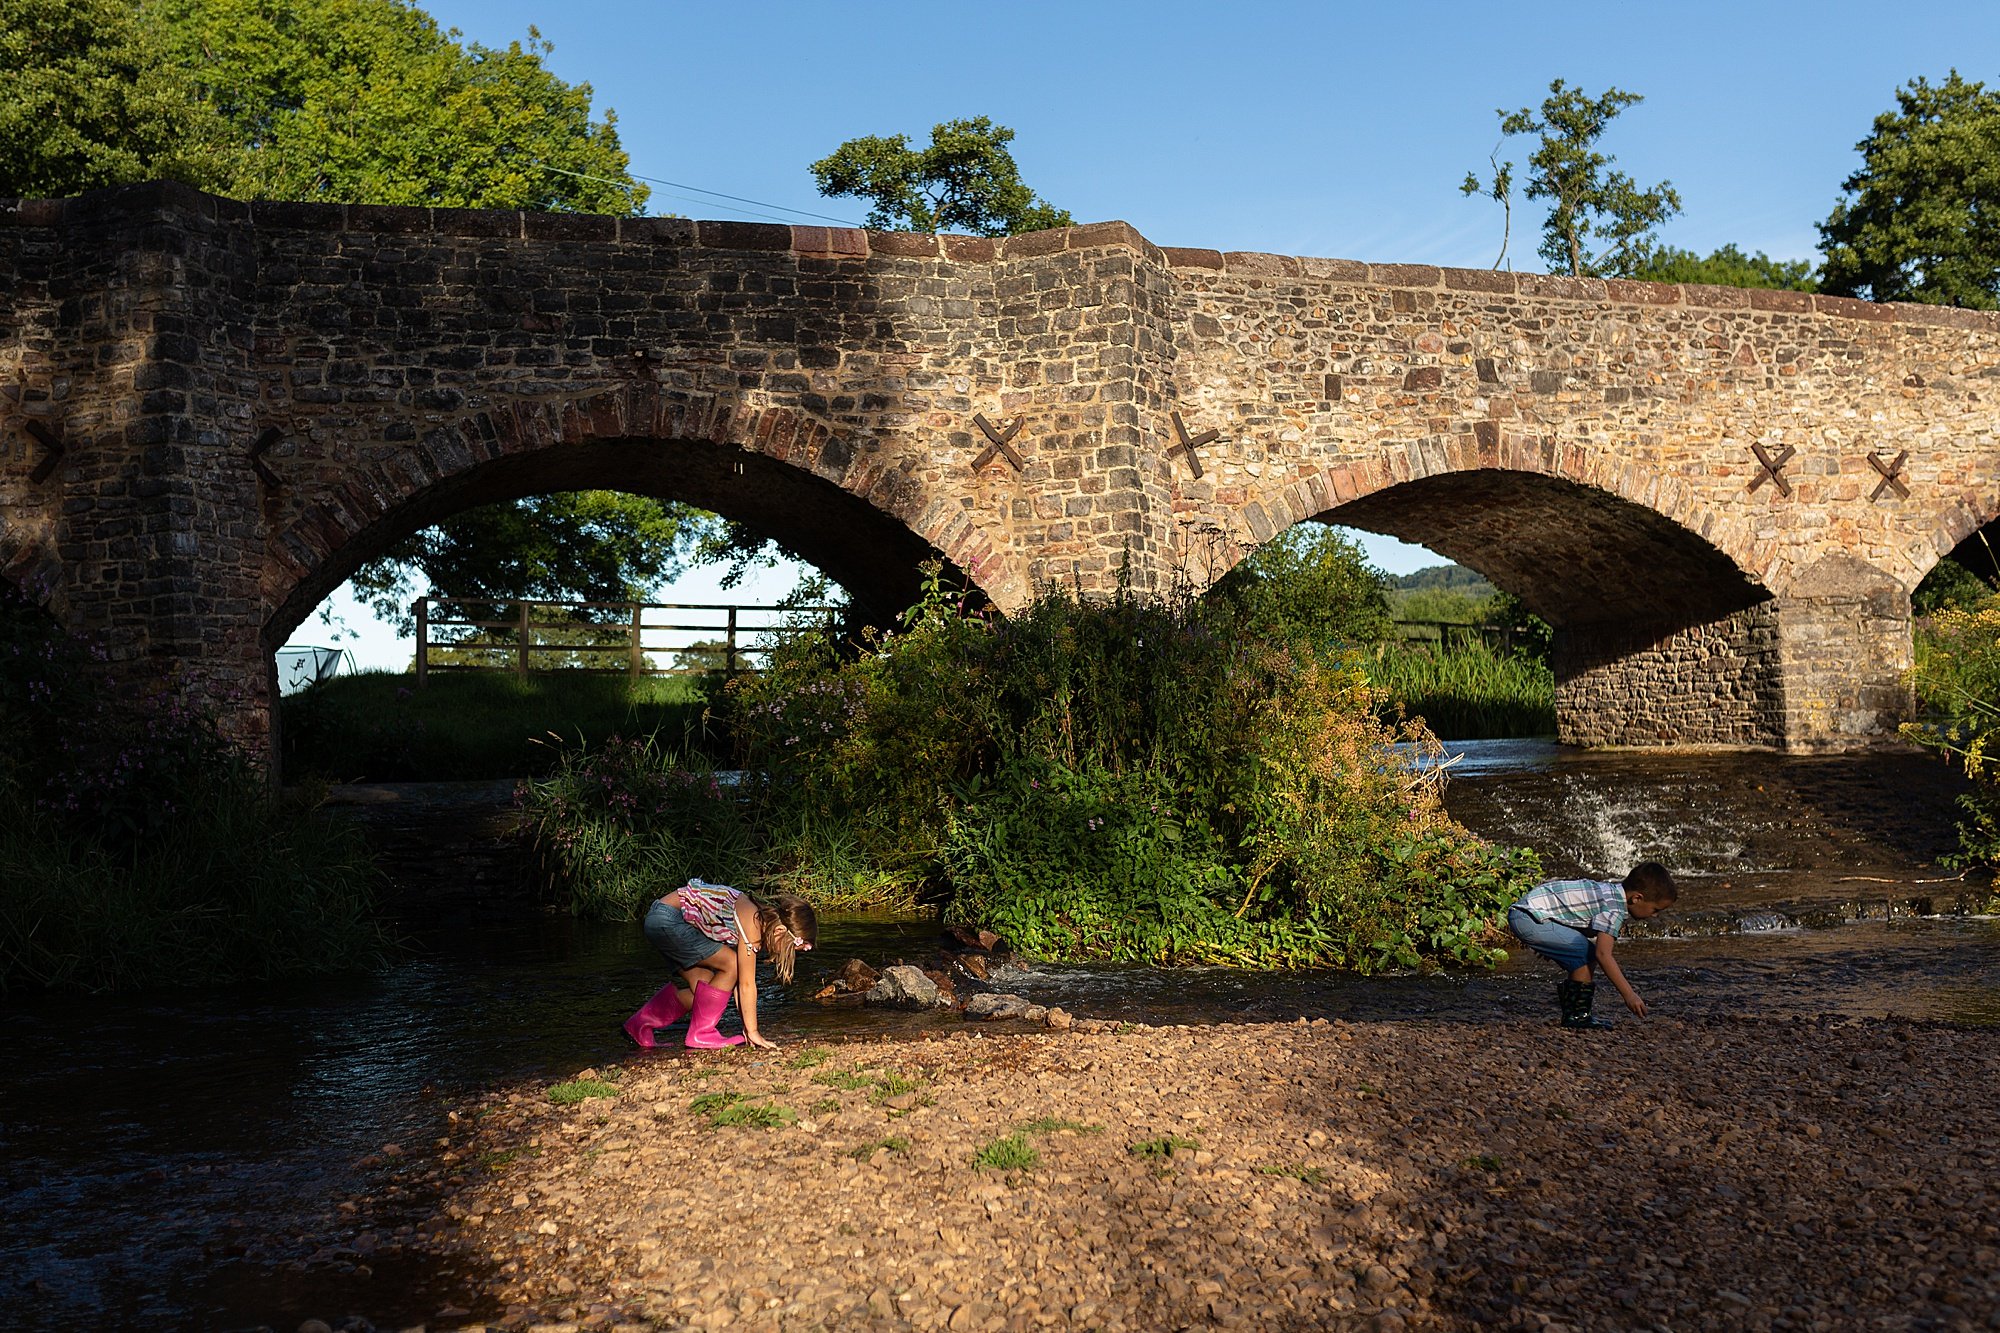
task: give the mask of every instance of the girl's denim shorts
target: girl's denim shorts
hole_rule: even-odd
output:
[[[644,933],[649,942],[675,967],[684,969],[701,964],[719,950],[731,948],[713,939],[686,920],[679,908],[657,900],[649,910],[643,922]]]
[[[1520,906],[1514,906],[1509,910],[1508,923],[1513,933],[1539,955],[1571,971],[1591,965],[1590,940],[1581,930],[1559,923],[1541,921]]]

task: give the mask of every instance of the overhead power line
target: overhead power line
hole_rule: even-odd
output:
[[[863,224],[846,219],[711,190],[668,180],[631,173],[633,179],[714,198],[819,220],[836,223],[844,227],[859,227]],[[630,189],[628,182],[556,167],[540,162],[542,169],[580,179],[609,184]],[[788,222],[787,218],[774,216],[771,212],[755,213],[755,209],[738,209],[776,222]],[[672,195],[685,202],[703,203],[707,200],[684,195]]]

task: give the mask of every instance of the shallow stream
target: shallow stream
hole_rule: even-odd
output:
[[[663,977],[636,928],[570,921],[525,911],[491,834],[464,835],[494,818],[495,788],[380,789],[349,795],[404,866],[421,866],[435,884],[402,903],[410,956],[378,976],[123,1000],[30,998],[0,1009],[7,1078],[0,1090],[0,1328],[282,1328],[354,1312],[415,1325],[469,1295],[388,1263],[308,1263],[339,1202],[359,1188],[356,1161],[388,1144],[423,1146],[446,1107],[495,1084],[556,1078],[633,1057],[616,1025]],[[1683,880],[1681,907],[1619,949],[1628,973],[1657,1012],[1908,1017],[2000,1025],[2000,921],[1976,914],[1987,898],[1934,864],[1952,845],[1952,776],[1926,757],[1580,753],[1538,743],[1494,742],[1458,746],[1448,802],[1477,831],[1537,847],[1551,873],[1622,874],[1633,859],[1663,859]],[[1303,1016],[1480,1021],[1511,1015],[1552,1016],[1552,968],[1521,956],[1491,973],[1355,978],[1338,974],[1036,966],[995,977],[1001,986],[1088,1016],[1155,1022],[1265,1021]],[[820,1006],[802,998],[851,955],[878,963],[935,951],[929,922],[830,921],[790,993],[766,988],[767,1031],[784,1041],[951,1028],[963,1020]]]

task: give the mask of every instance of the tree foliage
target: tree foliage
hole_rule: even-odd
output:
[[[1818,284],[1812,263],[1804,260],[1789,261],[1772,259],[1761,251],[1746,254],[1733,244],[1726,244],[1704,257],[1693,251],[1671,247],[1648,248],[1624,276],[1644,281],[1804,291],[1817,291]]]
[[[1539,141],[1528,159],[1527,198],[1550,200],[1539,253],[1552,271],[1581,276],[1624,276],[1648,249],[1653,229],[1680,210],[1680,198],[1668,181],[1642,190],[1628,174],[1609,169],[1615,160],[1594,147],[1612,119],[1643,98],[1613,87],[1595,99],[1557,78],[1539,109],[1528,106],[1513,112],[1498,111],[1503,136],[1534,135]],[[1465,194],[1487,194],[1506,205],[1514,164],[1499,162],[1496,151],[1490,183],[1470,172],[1460,188]]]
[[[59,197],[131,181],[167,175],[205,189],[228,189],[241,158],[225,123],[202,97],[189,71],[165,60],[153,26],[142,23],[130,0],[0,0],[0,197]]]
[[[1311,522],[1290,528],[1246,557],[1217,583],[1209,596],[1229,606],[1249,632],[1285,642],[1299,637],[1323,648],[1377,643],[1392,633],[1386,576],[1368,564],[1359,544],[1328,525]]]
[[[1070,214],[1038,198],[1023,182],[1008,146],[1015,132],[983,116],[934,125],[929,148],[912,149],[906,135],[852,138],[810,167],[822,195],[864,197],[874,202],[865,224],[872,229],[937,233],[948,231],[999,236],[1073,225]]]
[[[1941,85],[1918,78],[1896,92],[1897,108],[1875,118],[1872,134],[1857,145],[1864,162],[1843,184],[1845,195],[1821,228],[1825,290],[1839,294],[1989,309],[2000,308],[2000,95],[1952,71]]]

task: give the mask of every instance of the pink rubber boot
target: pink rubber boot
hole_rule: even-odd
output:
[[[700,1049],[718,1049],[743,1043],[747,1039],[740,1035],[724,1037],[717,1030],[717,1023],[728,1005],[730,993],[697,981],[694,987],[693,1010],[685,1041],[686,1047]]]
[[[634,1044],[643,1049],[655,1049],[654,1029],[671,1025],[687,1012],[679,998],[677,983],[671,982],[653,996],[648,1002],[624,1022],[623,1029]]]

